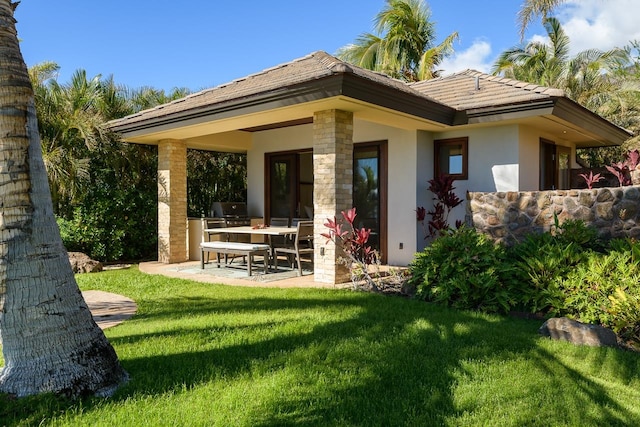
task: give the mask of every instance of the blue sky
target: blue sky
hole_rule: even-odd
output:
[[[373,31],[373,20],[385,4],[384,0],[263,1],[255,0],[238,1],[192,0],[182,2],[165,0],[109,0],[101,3],[88,0],[63,0],[49,1],[23,0],[15,13],[22,52],[28,67],[44,61],[54,61],[62,67],[58,80],[65,83],[76,69],[85,69],[89,75],[113,75],[116,82],[132,88],[147,86],[169,90],[177,86],[197,90],[218,85],[300,57],[317,50],[333,54],[341,47],[354,41],[359,34]],[[488,2],[473,0],[427,0],[436,26],[438,43],[453,31],[458,31],[461,40],[455,45],[456,54],[442,66],[447,73],[470,68],[487,71],[500,52],[519,43],[516,15],[523,0],[492,0]],[[588,47],[610,48],[640,37],[637,19],[640,14],[640,2],[636,0],[583,0],[570,3],[558,13],[577,51]],[[544,32],[537,24],[527,33],[527,38],[538,37]]]

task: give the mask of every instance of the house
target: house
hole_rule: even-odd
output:
[[[248,214],[266,218],[273,216],[313,216],[316,232],[315,281],[336,283],[344,280],[345,271],[335,264],[339,253],[318,234],[325,232],[324,221],[356,205],[360,224],[371,228],[386,263],[405,266],[423,246],[423,235],[416,222],[415,208],[432,204],[426,182],[439,173],[454,174],[458,193],[462,199],[467,191],[513,191],[568,187],[568,169],[575,166],[575,148],[621,144],[631,134],[566,98],[562,91],[469,70],[437,79],[410,84],[344,62],[320,50],[310,55],[109,123],[110,128],[128,142],[157,145],[159,186],[158,202],[159,262],[172,263],[187,260],[186,199],[186,152],[188,148],[247,153]],[[453,213],[462,219],[464,207]]]

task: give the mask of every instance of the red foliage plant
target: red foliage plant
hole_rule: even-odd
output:
[[[436,201],[433,210],[428,211],[423,207],[418,207],[416,210],[418,222],[422,224],[425,236],[425,240],[429,237],[437,237],[447,232],[450,228],[448,221],[448,217],[451,211],[463,202],[453,191],[455,188],[453,185],[454,179],[452,176],[443,174],[428,181],[429,185],[428,190],[434,194],[433,200]],[[428,232],[424,222],[427,214],[432,218],[427,222]],[[456,229],[462,225],[462,221],[456,221]]]
[[[345,253],[354,261],[367,265],[375,263],[378,257],[376,251],[367,244],[371,233],[371,229],[364,228],[355,228],[354,223],[356,216],[356,207],[340,212],[349,226],[346,230],[342,228],[342,224],[334,217],[333,220],[327,219],[324,225],[329,229],[329,233],[322,233],[321,235],[330,241],[334,241],[337,245],[341,246]]]
[[[604,177],[599,173],[598,173],[594,175],[592,170],[589,174],[590,175],[583,174],[579,174],[585,181],[588,188],[588,189],[592,189],[594,184],[604,179]]]

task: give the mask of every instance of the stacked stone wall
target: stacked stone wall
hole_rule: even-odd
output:
[[[490,236],[495,240],[509,245],[522,240],[530,233],[538,233],[550,231],[557,217],[560,223],[568,219],[582,220],[587,224],[597,228],[600,236],[605,239],[624,237],[640,238],[640,186],[627,186],[623,187],[576,190],[567,190],[524,192],[496,192],[492,193],[472,192],[467,193],[466,216],[467,224]]]

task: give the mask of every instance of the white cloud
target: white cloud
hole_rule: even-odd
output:
[[[566,6],[558,10],[557,16],[571,41],[571,50],[572,54],[591,48],[606,50],[616,47],[622,47],[626,45],[632,40],[640,39],[640,25],[638,25],[638,16],[640,16],[640,2],[636,0],[570,0]]]
[[[449,74],[465,70],[466,69],[472,69],[484,72],[489,72],[493,59],[489,57],[491,54],[491,46],[486,40],[475,40],[471,46],[467,49],[462,51],[456,51],[452,57],[447,58],[441,63],[440,68],[444,70],[443,74]]]

